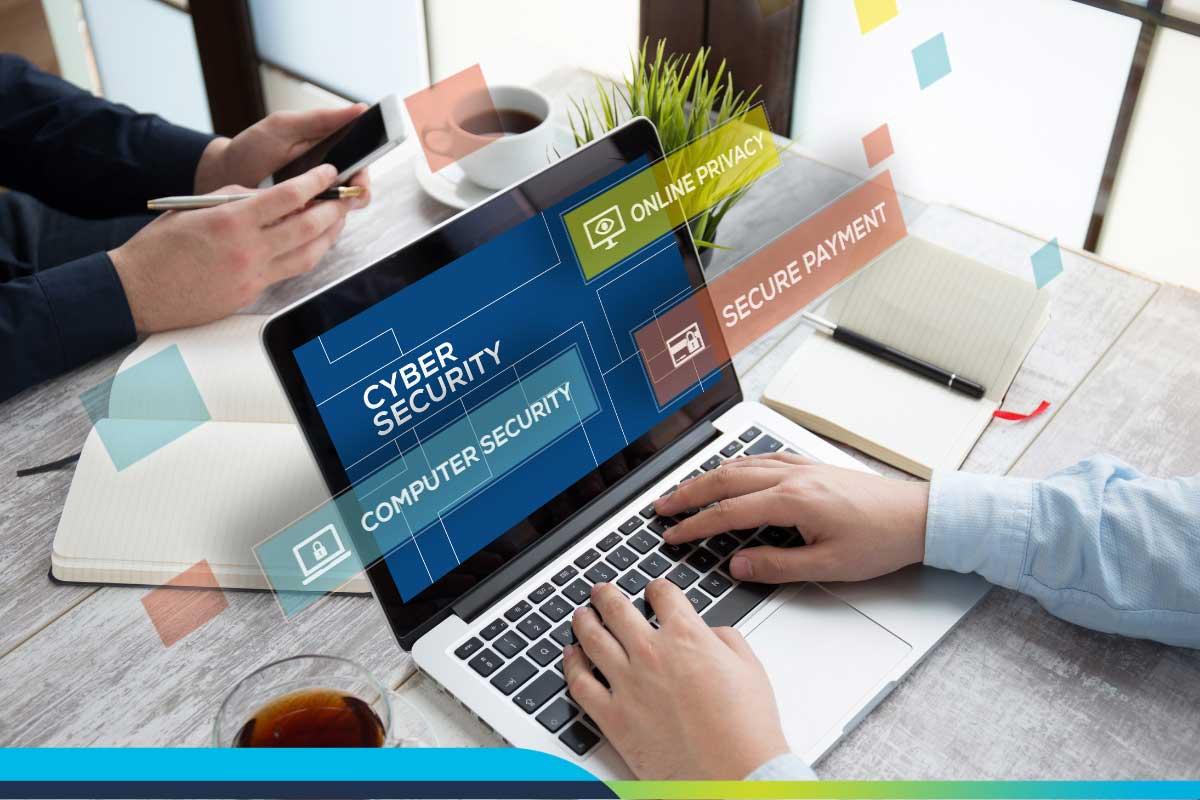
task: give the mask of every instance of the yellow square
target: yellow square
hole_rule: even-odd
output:
[[[855,7],[857,14],[861,33],[865,34],[896,16],[898,12],[896,0],[854,0]]]

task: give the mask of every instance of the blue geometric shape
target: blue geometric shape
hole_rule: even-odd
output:
[[[950,73],[951,69],[944,33],[940,33],[913,49],[912,53],[917,72],[920,88],[924,89]]]
[[[1033,266],[1036,286],[1040,289],[1063,272],[1061,253],[1057,239],[1055,237],[1031,255],[1031,259]]]
[[[81,394],[80,398],[116,469],[120,472],[210,419],[210,414],[177,345],[173,345],[126,369]]]

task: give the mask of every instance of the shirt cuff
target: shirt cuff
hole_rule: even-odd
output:
[[[153,195],[190,194],[194,192],[196,170],[200,159],[208,144],[218,137],[174,125],[156,117],[150,117],[138,154],[146,166],[146,173],[157,188],[152,191]]]
[[[136,339],[136,331],[128,302],[118,275],[107,253],[101,252],[35,273],[48,303],[57,333],[63,371],[79,366],[97,357],[114,351]]]
[[[977,572],[995,584],[1015,589],[1023,573],[1032,515],[1034,480],[983,475],[937,470],[931,481],[926,527],[924,563],[934,567],[966,573]]]
[[[749,781],[781,781],[818,780],[817,776],[811,768],[801,759],[789,752],[775,757],[765,763],[746,776],[744,780]]]

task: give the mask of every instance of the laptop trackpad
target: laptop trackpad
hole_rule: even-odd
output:
[[[805,584],[788,591],[785,602],[747,635],[747,640],[768,671],[780,710],[784,731],[794,753],[811,759],[819,755],[813,750],[835,726],[839,734],[848,716],[872,699],[883,681],[909,652],[911,646],[815,584]]]

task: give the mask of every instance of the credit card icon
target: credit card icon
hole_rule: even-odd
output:
[[[702,336],[697,322],[693,322],[666,340],[666,344],[673,366],[677,368],[686,363],[705,350],[707,346]]]

